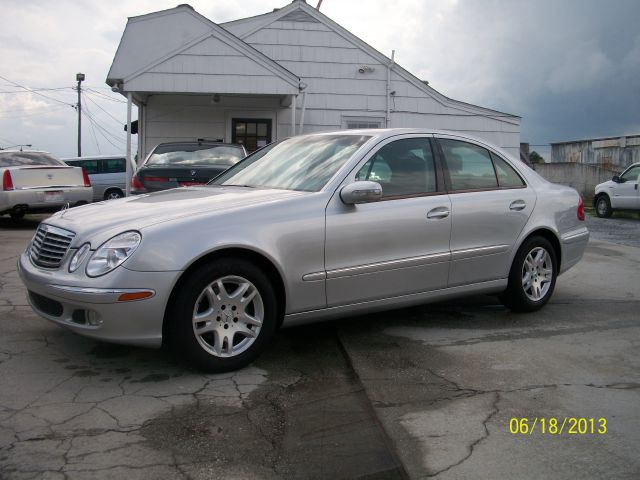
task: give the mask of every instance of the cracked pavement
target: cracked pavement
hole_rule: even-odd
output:
[[[640,460],[637,454],[640,440],[640,249],[592,240],[582,262],[558,279],[554,296],[545,308],[533,314],[513,314],[499,305],[493,297],[480,297],[372,315],[343,325],[339,335],[381,423],[394,442],[402,462],[411,478],[463,479],[564,478],[640,478]],[[528,435],[512,435],[509,430],[510,418],[528,419],[577,417],[606,418],[608,431],[603,435],[542,435],[539,429]]]
[[[346,478],[376,479],[417,478],[457,479],[474,478],[637,478],[640,474],[640,348],[640,248],[592,241],[583,262],[559,278],[552,302],[540,312],[524,315],[511,314],[492,297],[477,297],[281,331],[257,362],[241,371],[218,375],[201,374],[162,351],[105,344],[77,336],[36,316],[29,307],[14,265],[41,217],[28,218],[16,225],[0,218],[0,382],[0,478],[72,479],[134,478],[299,479]],[[508,431],[510,418],[605,417],[609,431],[604,435],[513,435]]]

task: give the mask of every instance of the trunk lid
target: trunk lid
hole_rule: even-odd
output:
[[[37,166],[35,167],[9,167],[14,189],[57,188],[75,186],[84,186],[84,179],[81,167],[59,166]]]
[[[195,166],[190,168],[178,167],[142,167],[136,174],[147,191],[151,192],[184,186],[201,185],[206,183],[226,170],[228,166],[213,166],[209,167]]]

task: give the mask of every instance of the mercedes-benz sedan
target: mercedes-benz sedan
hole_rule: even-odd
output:
[[[553,292],[557,276],[579,262],[588,240],[581,197],[575,190],[547,182],[522,163],[483,141],[457,134],[411,129],[336,131],[296,137],[273,144],[244,159],[208,185],[186,187],[77,208],[56,214],[41,225],[17,265],[33,308],[40,315],[83,335],[106,341],[146,346],[169,345],[199,366],[210,371],[237,369],[255,359],[278,327],[480,293],[496,294],[514,311],[535,311],[547,303]]]

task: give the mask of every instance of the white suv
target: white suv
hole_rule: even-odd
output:
[[[593,202],[597,216],[605,218],[611,216],[614,210],[640,210],[640,193],[638,184],[640,179],[640,163],[635,163],[630,166],[620,175],[613,176],[611,180],[600,184],[595,187],[595,194]]]

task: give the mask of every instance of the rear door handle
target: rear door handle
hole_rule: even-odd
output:
[[[428,212],[427,214],[427,218],[430,219],[440,219],[445,218],[449,216],[450,212],[449,208],[445,207],[436,207]]]
[[[509,207],[510,210],[518,211],[522,210],[526,208],[526,204],[525,201],[521,200],[516,200],[511,203]]]

